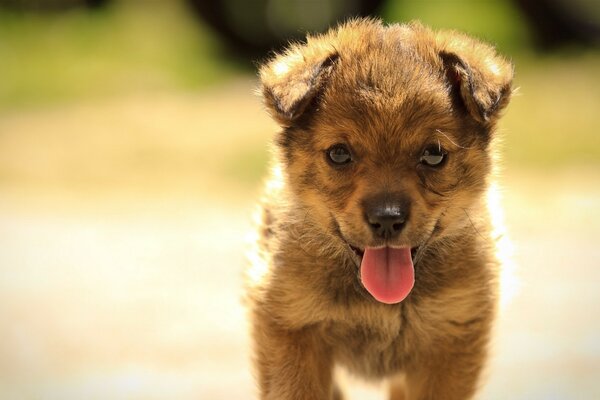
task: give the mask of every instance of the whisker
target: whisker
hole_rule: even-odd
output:
[[[487,240],[487,238],[482,235],[476,227],[468,213],[466,209],[465,208],[461,208],[467,217],[470,223],[474,230],[483,240]]]
[[[421,260],[431,241],[433,237],[434,233],[436,229],[437,223],[433,226],[433,227],[427,239],[424,243],[420,245],[416,253],[415,254],[414,264],[416,265]],[[441,214],[443,215],[445,211]]]
[[[453,140],[445,133],[438,129],[436,129],[435,132],[440,134],[443,136],[454,145],[459,148],[467,150],[469,149],[473,149],[473,147],[465,147],[458,144]]]

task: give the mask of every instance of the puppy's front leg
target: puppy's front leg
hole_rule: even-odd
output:
[[[463,350],[457,349],[428,356],[428,360],[414,369],[407,371],[407,400],[467,400],[472,398],[475,394],[485,355],[483,346]]]
[[[268,321],[266,317],[259,321],[255,320],[254,332],[255,348],[255,360],[257,367],[260,395],[262,400],[329,400],[334,398],[334,391],[332,383],[332,361],[331,352],[321,341],[316,329],[309,327],[298,330],[292,331],[281,328],[272,321]]]

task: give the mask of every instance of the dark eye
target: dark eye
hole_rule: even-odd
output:
[[[352,161],[352,157],[350,152],[346,145],[340,144],[336,144],[328,149],[326,152],[328,158],[330,162],[336,165],[343,165],[347,164]]]
[[[420,162],[428,166],[434,167],[438,167],[442,165],[447,157],[447,153],[438,145],[433,145],[426,148],[423,152],[420,158]]]

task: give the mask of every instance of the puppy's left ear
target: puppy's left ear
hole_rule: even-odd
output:
[[[309,43],[305,45],[293,45],[282,55],[278,56],[268,63],[262,66],[260,70],[260,79],[262,86],[262,93],[266,103],[275,119],[284,126],[289,126],[302,115],[313,100],[323,88],[325,83],[331,72],[334,65],[338,58],[337,51],[327,46],[311,45],[309,37]]]
[[[498,55],[492,47],[461,34],[452,32],[438,36],[438,41],[441,45],[440,56],[443,62],[446,75],[452,86],[458,94],[469,114],[477,121],[484,124],[493,123],[497,118],[500,111],[509,103],[513,74],[513,66],[502,57]]]

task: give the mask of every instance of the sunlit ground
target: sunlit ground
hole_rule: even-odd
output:
[[[246,236],[251,229],[250,218],[268,160],[267,143],[276,130],[252,92],[256,83],[252,77],[206,65],[216,82],[189,84],[176,81],[185,75],[193,82],[202,82],[202,76],[189,71],[169,76],[171,64],[157,68],[172,57],[146,60],[157,70],[144,75],[143,90],[127,80],[92,86],[90,95],[81,96],[75,84],[66,91],[49,81],[42,97],[27,95],[27,85],[0,84],[0,399],[252,399],[255,391],[249,364],[247,326],[241,299],[241,281]],[[503,202],[517,268],[508,291],[513,294],[501,313],[482,399],[600,399],[600,319],[597,311],[600,306],[600,141],[597,136],[600,104],[599,55],[590,55],[541,59],[528,56],[516,60],[519,95],[513,100],[500,131],[504,138]],[[384,399],[381,388],[351,381],[349,399]],[[127,55],[127,42],[113,50]],[[19,77],[18,67],[4,69]],[[128,82],[132,84],[121,93],[117,89]],[[136,68],[134,61],[121,69]]]

